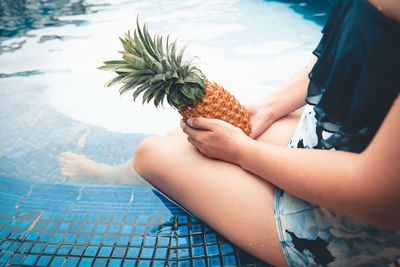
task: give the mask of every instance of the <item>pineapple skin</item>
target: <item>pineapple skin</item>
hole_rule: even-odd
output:
[[[206,87],[206,91],[201,100],[200,101],[196,101],[193,107],[185,106],[179,107],[178,111],[182,116],[185,123],[189,118],[202,117],[213,119],[219,119],[227,122],[239,128],[248,136],[251,132],[251,127],[249,115],[245,107],[239,103],[237,99],[221,86],[214,82],[206,80],[205,83]]]

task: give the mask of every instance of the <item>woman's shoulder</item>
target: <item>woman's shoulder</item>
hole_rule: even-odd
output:
[[[400,0],[365,0],[367,1],[380,12],[387,17],[400,23]]]

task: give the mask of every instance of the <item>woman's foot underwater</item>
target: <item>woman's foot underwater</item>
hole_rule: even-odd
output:
[[[87,158],[83,155],[70,152],[63,152],[59,158],[59,163],[62,175],[69,177],[72,181],[106,185],[119,185],[151,186],[133,170],[132,159],[118,166],[113,166],[106,164],[96,162]]]

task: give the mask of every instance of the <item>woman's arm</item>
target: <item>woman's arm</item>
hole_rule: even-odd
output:
[[[293,149],[276,146],[256,141],[249,138],[236,128],[222,121],[199,118],[187,121],[192,127],[185,127],[184,131],[188,134],[189,141],[207,156],[232,162],[251,172],[256,174],[275,185],[300,198],[347,215],[371,224],[400,229],[400,215],[398,211],[400,204],[400,143],[398,139],[400,135],[400,96],[390,110],[376,135],[366,150],[360,154],[340,151]],[[201,132],[192,128],[201,128]]]
[[[314,57],[307,65],[288,81],[272,93],[266,98],[259,102],[247,107],[251,119],[252,129],[251,137],[256,138],[262,133],[275,121],[280,118],[285,116],[301,107],[305,104],[305,99],[309,82],[308,75],[312,69],[318,57]]]

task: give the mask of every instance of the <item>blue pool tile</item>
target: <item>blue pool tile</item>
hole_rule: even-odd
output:
[[[3,238],[7,237],[10,233],[11,232],[10,229],[4,228],[0,231],[0,237],[4,237]]]
[[[146,236],[146,238],[144,244],[146,246],[155,246],[157,241],[157,237],[155,236]]]
[[[82,232],[92,232],[94,228],[94,224],[92,223],[86,223],[88,224],[84,224],[82,230]]]
[[[99,214],[89,214],[88,220],[86,221],[91,222],[96,222],[98,220]]]
[[[94,246],[88,246],[84,254],[84,256],[93,256],[91,257],[95,256],[99,248],[100,247]]]
[[[234,255],[230,255],[228,256],[224,256],[223,258],[225,266],[236,266],[237,264],[237,263],[236,259]]]
[[[158,246],[169,246],[170,242],[170,237],[166,237],[162,236],[158,238]]]
[[[8,248],[12,243],[11,241],[4,241],[0,246],[0,250],[7,250]]]
[[[188,258],[190,255],[189,248],[182,248],[178,250],[178,255],[179,259]]]
[[[142,248],[141,254],[140,257],[143,258],[153,258],[154,248]]]
[[[13,252],[15,252],[18,248],[20,245],[20,243],[16,243],[18,242],[14,243],[8,248],[8,251]]]
[[[162,219],[162,216],[158,215],[152,215],[151,217],[150,215],[150,219],[149,223],[152,224],[160,224]]]
[[[201,234],[197,235],[192,235],[192,244],[203,244],[204,242],[203,235],[199,235]]]
[[[16,225],[22,220],[18,219],[12,219],[8,222],[7,226],[10,227],[16,227]]]
[[[37,260],[36,266],[47,266],[51,258],[51,256],[41,256],[38,261]]]
[[[66,234],[64,241],[66,243],[71,243],[75,242],[77,236],[74,232],[73,234],[67,233],[69,234]]]
[[[63,213],[55,212],[51,218],[51,220],[56,221],[60,221],[62,219],[63,215]]]
[[[114,223],[122,223],[123,219],[124,216],[122,215],[114,215],[112,221]]]
[[[115,247],[112,254],[112,257],[121,258],[123,258],[125,254],[126,250],[126,248],[122,247]]]
[[[77,215],[75,219],[75,221],[81,222],[85,221],[85,220],[87,216],[87,214],[85,213],[81,213],[77,214]]]
[[[160,234],[166,235],[170,235],[172,232],[172,226],[167,226],[163,225],[160,230]]]
[[[193,216],[190,216],[190,221],[193,223],[200,222],[200,221],[197,217]]]
[[[38,256],[36,255],[27,255],[27,256],[24,261],[23,264],[24,265],[33,266]],[[0,261],[1,263],[1,258]]]
[[[65,257],[54,257],[50,264],[50,267],[58,267],[63,265],[61,264],[65,261]]]
[[[137,234],[144,234],[146,229],[146,226],[144,225],[136,225],[134,233],[135,232]]]
[[[56,222],[49,222],[46,227],[46,230],[51,231],[55,230],[58,223]]]
[[[83,267],[90,266],[92,264],[93,260],[93,258],[82,258],[79,264],[79,267]]]
[[[132,245],[135,246],[141,246],[143,241],[143,236],[133,236],[131,242]]]
[[[90,241],[90,244],[100,244],[102,240],[103,236],[101,235],[93,235]]]
[[[74,213],[68,213],[64,216],[63,220],[66,221],[72,221],[74,218],[76,214]]]
[[[74,246],[70,254],[74,256],[80,256],[82,255],[85,248],[85,246]]]
[[[233,246],[227,243],[223,243],[225,244],[221,244],[222,253],[224,254],[233,253],[234,251],[233,247],[231,247]]]
[[[149,225],[148,228],[148,233],[151,234],[158,234],[160,229],[160,226],[158,225]]]
[[[72,224],[71,225],[71,226],[69,230],[71,232],[78,232],[80,229],[82,225],[83,224],[74,223]]]
[[[120,236],[118,240],[117,245],[123,246],[123,245],[127,246],[129,242],[130,236]]]
[[[26,243],[24,243],[18,248],[18,252],[22,252],[26,253],[31,248],[32,244],[33,243],[24,242]]]
[[[138,215],[137,222],[137,223],[142,224],[147,224],[148,220],[149,220],[149,216],[147,215],[140,215],[139,217]]]
[[[205,251],[203,246],[192,246],[192,252],[193,256],[197,257],[198,256],[203,256],[205,255]]]
[[[185,216],[178,216],[178,223],[179,225],[184,224],[188,224],[188,218],[185,214]]]
[[[128,258],[137,258],[139,254],[140,250],[140,248],[138,247],[132,247],[128,248],[128,250],[126,256]]]
[[[217,267],[221,266],[221,261],[219,257],[209,257],[208,260],[209,266]]]
[[[109,257],[111,254],[112,247],[103,247],[100,249],[100,253],[99,251],[98,256],[103,257]]]
[[[102,267],[107,266],[107,261],[109,260],[105,259],[96,259],[94,263],[94,266],[97,267]]]
[[[142,260],[138,262],[137,266],[140,267],[150,267],[151,265],[151,261]]]
[[[18,228],[22,229],[26,229],[30,226],[32,222],[30,221],[24,220],[19,224]]]
[[[62,233],[56,233],[52,236],[51,241],[51,242],[58,243],[59,243],[63,240],[64,236],[64,234]]]
[[[191,232],[194,233],[201,233],[202,231],[202,229],[201,224],[195,224],[191,225]]]
[[[208,256],[209,255],[219,255],[219,249],[217,244],[213,244],[215,245],[207,245],[206,247]]]
[[[216,234],[212,233],[207,233],[205,236],[207,244],[208,243],[216,242],[217,241],[217,237]]]
[[[32,253],[36,253],[40,254],[43,250],[44,246],[43,244],[35,244],[31,250],[30,252]]]
[[[107,224],[98,224],[96,228],[95,232],[100,233],[104,233],[107,227]]]
[[[66,222],[62,222],[58,227],[58,231],[67,231],[70,225],[70,223]]]
[[[90,236],[86,234],[83,234],[79,235],[79,237],[77,241],[77,244],[87,244],[89,240],[89,238]]]
[[[9,262],[9,264],[18,265],[20,265],[22,261],[25,256],[26,255],[20,254],[14,254]]]
[[[118,233],[120,228],[120,225],[113,224],[109,227],[108,232],[109,233]]]
[[[106,223],[110,222],[111,218],[111,215],[107,214],[106,215],[102,215],[100,218],[100,222],[105,223]]]
[[[121,231],[121,233],[125,234],[129,234],[131,233],[133,229],[133,225],[123,225]]]
[[[178,235],[187,235],[188,233],[188,226],[186,225],[184,226],[178,226]]]
[[[136,262],[138,261],[134,260],[125,260],[123,266],[124,267],[134,267],[136,266]],[[163,267],[165,266],[167,265],[163,265]]]
[[[69,234],[69,233],[65,235],[65,237],[64,242],[67,243],[71,243],[75,242],[76,236],[76,234]]]
[[[78,257],[68,257],[64,265],[64,266],[69,267],[75,267],[77,265],[80,258]]]
[[[134,215],[128,214],[125,219],[125,223],[135,223],[136,219],[136,216]]]
[[[122,265],[122,260],[120,259],[111,259],[109,263],[108,267],[118,267]]]
[[[44,253],[49,254],[54,254],[56,252],[58,245],[49,244],[44,251]]]
[[[198,266],[200,267],[207,266],[206,261],[205,259],[194,259],[194,266]]]
[[[67,255],[71,247],[71,245],[61,245],[57,252],[58,255]]]
[[[15,213],[19,210],[15,208],[9,208],[7,212],[6,213],[6,214],[11,216],[14,215],[15,215]]]
[[[35,230],[43,230],[45,228],[46,222],[42,221],[38,221],[34,226],[32,229]]]
[[[114,245],[116,240],[116,236],[112,235],[106,235],[104,241],[102,242],[106,245]]]
[[[167,258],[168,252],[168,248],[158,248],[157,247],[156,252],[154,257],[157,258]]]
[[[155,260],[154,262],[153,260],[153,265],[151,266],[156,267],[162,267],[167,266],[167,262],[165,261],[161,261]]]
[[[1,217],[0,220],[0,225],[5,225],[9,219],[8,217]]]
[[[186,237],[179,237],[178,240],[178,245],[179,247],[184,246],[188,246],[189,244],[189,236],[184,236]]]
[[[190,267],[191,265],[190,261],[188,260],[186,261],[179,261],[178,263],[178,267]]]
[[[51,235],[52,234],[48,232],[45,232],[41,233],[39,237],[39,241],[44,242],[46,242],[50,240]]]

